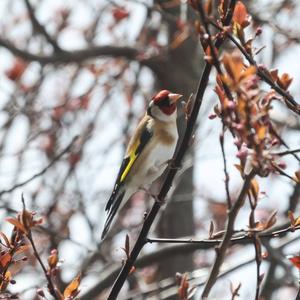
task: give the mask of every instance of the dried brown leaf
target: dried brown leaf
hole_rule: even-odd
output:
[[[243,28],[247,27],[249,24],[249,17],[246,6],[240,1],[238,1],[235,6],[234,12],[233,15],[233,21],[238,24]]]
[[[296,171],[295,174],[295,178],[298,183],[300,183],[300,171]]]
[[[1,236],[4,241],[4,245],[8,248],[10,247],[10,243],[9,240],[6,235],[2,232],[0,232],[0,237],[1,239]]]
[[[295,222],[294,213],[293,212],[289,210],[288,212],[288,216],[290,220],[291,226],[295,227],[293,226],[295,226]]]
[[[27,234],[27,230],[26,229],[23,225],[18,219],[12,217],[8,217],[7,216],[6,221],[12,224],[13,225],[22,232],[26,234]]]
[[[265,229],[269,229],[270,228],[276,223],[277,219],[277,211],[274,211],[268,219],[266,223]]]
[[[65,289],[63,294],[65,298],[73,298],[78,295],[79,291],[79,287],[81,280],[81,276],[80,274],[76,276],[72,281]]]
[[[252,179],[251,183],[251,187],[250,191],[252,196],[256,199],[258,199],[259,191],[259,185],[256,179]]]
[[[283,73],[280,78],[277,79],[277,82],[280,87],[285,90],[287,90],[291,83],[292,83],[293,79],[288,73]]]
[[[192,110],[193,98],[193,94],[191,94],[189,98],[184,107],[185,117],[187,121],[190,117],[191,112]]]
[[[295,220],[294,226],[296,226],[300,225],[300,217],[296,217],[298,218]]]
[[[11,262],[12,258],[11,254],[7,252],[5,253],[4,254],[0,256],[0,264],[3,269],[7,267],[7,265]]]

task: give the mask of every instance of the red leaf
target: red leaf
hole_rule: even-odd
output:
[[[84,95],[86,96],[82,96],[81,99],[81,108],[86,109],[84,110],[88,109],[90,101],[90,99],[89,95]]]
[[[63,106],[56,106],[58,107],[54,107],[52,111],[52,117],[53,119],[58,121],[62,118],[66,111],[66,108]]]
[[[75,167],[80,160],[81,158],[81,154],[78,152],[74,153],[71,153],[69,157],[69,163],[71,167]]]
[[[12,256],[8,253],[3,254],[0,258],[0,264],[3,269],[7,267],[7,265],[11,262]]]
[[[294,265],[295,266],[299,269],[300,269],[300,257],[299,255],[297,256],[290,257],[288,258]]]
[[[249,18],[247,10],[245,5],[240,1],[238,1],[235,7],[233,17],[233,21],[237,23],[243,28],[247,27],[249,24]]]
[[[6,71],[6,75],[10,80],[15,81],[21,78],[21,77],[25,71],[27,67],[27,63],[20,59],[15,59],[13,66],[10,69]]]
[[[114,8],[112,12],[114,19],[118,22],[129,17],[130,13],[124,8],[120,7],[115,7],[117,8]]]
[[[56,136],[53,134],[49,134],[44,137],[42,141],[41,148],[44,152],[45,150],[46,155],[50,157],[54,155],[55,151],[56,141]]]

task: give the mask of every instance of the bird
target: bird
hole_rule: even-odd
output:
[[[152,183],[163,173],[174,154],[178,139],[177,120],[177,102],[183,96],[180,94],[173,93],[168,90],[160,90],[149,102],[148,107],[144,116],[139,123],[129,142],[110,197],[106,205],[105,210],[108,214],[105,222],[103,231],[101,237],[101,241],[105,238],[110,228],[112,223],[121,207],[129,200],[134,193],[141,189],[148,190]]]

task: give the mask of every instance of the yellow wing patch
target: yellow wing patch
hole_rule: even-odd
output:
[[[134,146],[130,152],[129,157],[129,161],[126,167],[121,176],[120,181],[121,182],[123,182],[127,176],[133,164],[137,158],[138,156],[138,154],[136,154],[136,149],[137,149],[139,145],[138,141]]]

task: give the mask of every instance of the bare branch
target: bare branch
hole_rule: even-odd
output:
[[[207,239],[199,240],[192,238],[175,239],[147,238],[148,243],[172,244],[173,245],[164,246],[155,251],[140,257],[135,261],[135,265],[137,268],[141,268],[156,262],[161,261],[168,257],[192,253],[197,250],[203,250],[212,249],[220,244],[223,240],[219,239]],[[121,269],[120,265],[117,264],[110,267],[104,272],[101,273],[101,277],[96,285],[83,295],[81,297],[82,300],[88,300],[97,295],[106,288],[108,288]],[[292,228],[289,223],[285,223],[263,232],[257,234],[263,240],[271,240],[269,239],[284,237],[286,234],[295,230],[300,230],[300,226]],[[232,237],[230,241],[230,245],[242,245],[249,244],[253,242],[252,238],[249,233],[238,236]]]
[[[62,51],[62,50],[57,43],[49,34],[46,29],[38,20],[35,14],[35,12],[29,0],[24,0],[30,17],[33,29],[34,30],[39,33],[43,35],[46,39],[53,47],[55,51]]]
[[[10,193],[16,189],[23,186],[47,172],[47,170],[53,166],[60,158],[70,150],[78,138],[78,136],[75,136],[67,147],[61,151],[58,155],[53,158],[50,163],[39,172],[35,174],[31,177],[15,185],[8,189],[0,191],[0,197],[4,194]]]
[[[30,230],[27,235],[26,235],[32,247],[34,255],[38,261],[48,282],[48,287],[51,294],[55,299],[55,300],[59,300],[59,299],[56,293],[55,288],[50,275],[49,275],[47,270],[36,248],[36,246],[32,237],[32,234]]]
[[[215,283],[221,266],[223,262],[225,257],[226,251],[230,243],[230,241],[234,231],[234,224],[238,213],[240,209],[243,204],[251,183],[251,180],[255,177],[255,172],[252,170],[250,174],[245,177],[244,183],[238,198],[230,210],[228,216],[228,221],[224,238],[219,248],[216,249],[216,256],[215,261],[204,289],[202,296],[203,299],[207,298],[209,294],[211,289]]]
[[[63,51],[48,55],[43,55],[35,54],[19,48],[6,39],[0,37],[0,46],[1,46],[7,49],[15,55],[27,61],[36,61],[43,65],[48,64],[76,63],[80,63],[89,59],[102,56],[115,57],[123,57],[127,59],[136,60],[138,59],[139,50],[135,48],[131,47],[121,46],[95,46],[84,49],[79,50],[69,51],[63,50]]]

